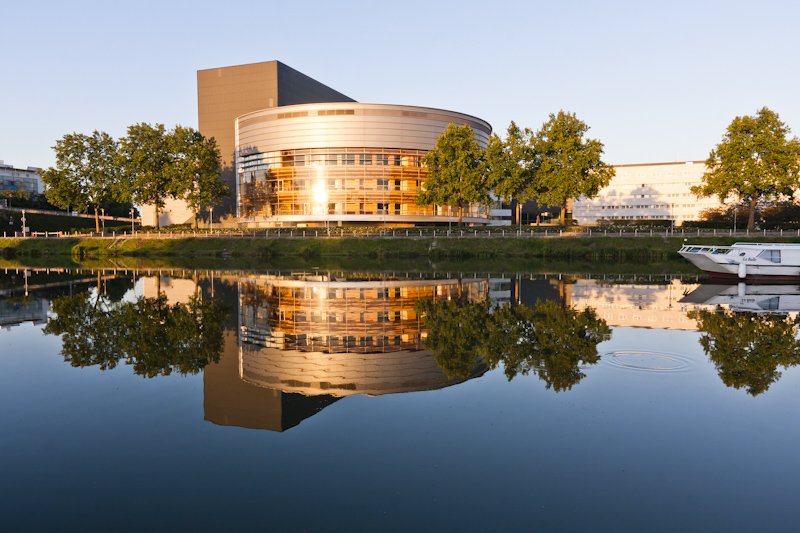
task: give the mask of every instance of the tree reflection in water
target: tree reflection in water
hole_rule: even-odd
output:
[[[770,385],[778,380],[782,374],[776,369],[781,365],[785,369],[800,363],[800,342],[796,337],[798,321],[787,316],[723,310],[716,311],[697,310],[687,313],[688,318],[697,320],[697,328],[703,335],[700,340],[700,344],[715,366],[719,376],[726,385],[737,389],[744,388],[750,395],[755,396],[767,391]]]
[[[444,370],[449,380],[457,377],[465,379],[470,376],[478,359],[483,354],[483,345],[486,339],[486,325],[489,318],[489,302],[467,302],[462,299],[434,301],[424,299],[417,301],[417,309],[428,332],[422,343],[424,347],[435,352],[437,365]]]
[[[579,366],[598,363],[597,345],[611,333],[610,327],[591,308],[581,311],[551,301],[537,302],[534,306],[506,304],[492,311],[489,302],[470,303],[453,301],[434,302],[425,299],[417,305],[429,334],[423,342],[425,347],[436,352],[436,361],[450,377],[468,375],[479,357],[483,357],[490,370],[502,364],[509,381],[519,374],[526,375],[532,370],[550,388],[557,392],[570,389],[585,377]]]
[[[93,299],[87,292],[72,296],[65,296],[55,300],[52,307],[53,317],[44,328],[44,333],[62,336],[62,356],[75,367],[98,366],[103,370],[114,368],[121,359],[132,366],[135,373],[149,378],[161,375],[170,375],[174,370],[183,375],[197,373],[209,363],[218,361],[223,347],[224,322],[230,310],[219,300],[206,300],[193,295],[187,303],[169,304],[165,295],[161,294],[155,298],[141,298],[134,302],[113,303],[99,296]]]

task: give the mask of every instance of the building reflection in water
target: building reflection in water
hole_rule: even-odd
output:
[[[356,394],[377,395],[437,389],[463,382],[463,378],[449,379],[436,363],[434,353],[421,347],[426,331],[414,307],[421,297],[435,300],[460,298],[466,301],[481,301],[493,297],[507,300],[510,294],[509,280],[500,278],[422,279],[393,274],[295,272],[284,274],[261,274],[202,280],[203,292],[228,300],[239,309],[238,320],[226,332],[224,353],[218,364],[207,366],[204,372],[205,419],[217,424],[283,431],[292,427],[343,397]],[[481,361],[467,379],[482,375],[487,369]]]
[[[700,285],[696,277],[642,276],[519,275],[491,277],[475,274],[445,275],[419,274],[297,272],[256,274],[183,272],[168,276],[129,272],[115,276],[112,272],[78,271],[60,273],[63,281],[51,282],[52,273],[35,270],[27,293],[28,276],[21,271],[8,272],[3,281],[0,310],[3,325],[44,320],[52,297],[96,286],[116,301],[135,283],[134,296],[155,296],[162,292],[172,304],[185,303],[196,294],[223,300],[233,311],[226,321],[223,352],[219,362],[204,367],[204,418],[216,424],[285,431],[343,397],[356,394],[377,395],[436,389],[460,383],[464,378],[449,379],[436,363],[435,353],[422,347],[427,332],[415,306],[422,297],[437,301],[483,302],[489,299],[496,306],[506,303],[534,306],[537,301],[554,301],[580,311],[593,308],[608,325],[668,329],[697,330],[701,325],[692,310],[718,308],[795,314],[800,307],[800,293],[796,286]],[[465,379],[482,375],[487,369],[482,360]],[[778,363],[786,367],[796,364],[794,357]],[[702,317],[702,331],[708,330],[709,317]],[[755,335],[766,328],[754,328]]]
[[[421,347],[426,332],[415,307],[419,299],[482,301],[488,297],[490,284],[488,279],[413,280],[388,276],[337,279],[329,274],[295,274],[291,276],[254,276],[240,280],[240,375],[243,380],[260,386],[312,396],[323,394],[338,397],[359,394],[375,395],[435,389],[452,385],[463,380],[448,379],[436,363],[434,353]],[[485,371],[485,367],[479,367],[471,377]]]
[[[651,281],[642,280],[622,283],[611,280],[595,279],[574,279],[571,287],[569,301],[576,309],[595,308],[599,317],[604,319],[611,327],[637,327],[679,330],[697,330],[697,322],[686,315],[693,307],[690,303],[680,301],[684,294],[697,288],[699,284],[666,277]]]

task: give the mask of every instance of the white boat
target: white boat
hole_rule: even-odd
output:
[[[751,280],[758,279],[766,279],[773,280],[782,279],[793,280],[800,279],[800,244],[774,243],[754,243],[740,242],[730,246],[684,245],[678,253],[704,271],[715,277],[734,278]]]

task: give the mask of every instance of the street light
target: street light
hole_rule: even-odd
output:
[[[103,208],[101,208],[102,214],[101,223],[102,221],[102,233],[104,236],[104,232],[105,214],[105,209]]]
[[[132,227],[131,230],[132,235],[135,235],[134,220],[134,211],[132,207],[129,211],[130,212],[131,224]]]
[[[210,214],[210,223],[209,225],[210,229],[213,229],[213,206],[211,206],[210,208],[209,206]]]

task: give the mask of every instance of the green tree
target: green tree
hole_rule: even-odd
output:
[[[485,172],[485,154],[476,141],[472,129],[468,126],[455,126],[451,122],[437,140],[436,146],[421,160],[427,168],[427,176],[416,198],[417,205],[428,205],[432,204],[452,206],[457,206],[459,214],[458,225],[462,225],[463,209],[473,203],[488,204],[490,200]]]
[[[696,310],[688,313],[688,318],[697,320],[698,330],[702,335],[700,343],[708,357],[714,364],[719,376],[725,385],[738,389],[743,388],[752,396],[756,396],[768,390],[769,386],[781,377],[778,366],[787,368],[800,364],[800,340],[796,339],[797,327],[797,320],[785,316],[745,312]]]
[[[173,156],[172,167],[171,192],[175,197],[183,199],[194,213],[194,225],[198,228],[198,212],[208,206],[230,196],[230,192],[227,186],[220,178],[220,169],[221,163],[220,152],[213,138],[207,139],[194,129],[177,126],[171,134]]]
[[[536,159],[530,141],[532,133],[529,129],[522,130],[512,121],[508,128],[505,140],[501,140],[495,133],[490,137],[486,152],[488,185],[497,197],[506,202],[517,201],[516,223],[521,220],[521,212],[522,206],[525,202],[536,199],[538,195],[536,188]]]
[[[594,309],[588,308],[581,312],[569,307],[564,307],[553,301],[537,302],[535,306],[519,305],[515,306],[505,305],[495,310],[489,321],[485,336],[486,362],[490,369],[497,368],[502,362],[506,376],[510,382],[518,374],[526,375],[532,370],[546,383],[546,388],[558,392],[570,389],[585,377],[579,365],[595,364],[600,360],[596,346],[612,333],[605,321],[597,317]]]
[[[135,204],[155,206],[156,227],[159,227],[158,215],[168,197],[176,197],[172,184],[174,173],[173,161],[174,155],[172,136],[162,124],[151,125],[143,123],[128,126],[127,135],[121,139],[120,148],[121,157],[120,161],[124,177],[120,182],[120,195]]]
[[[101,370],[114,369],[122,356],[116,345],[122,333],[119,323],[115,321],[113,315],[98,296],[92,301],[89,291],[69,296],[63,296],[53,301],[51,311],[53,316],[42,331],[46,334],[61,335],[62,345],[61,355],[74,367],[98,366]]]
[[[532,144],[538,163],[536,178],[536,188],[539,192],[538,202],[546,204],[561,206],[560,223],[564,224],[566,220],[567,200],[581,195],[591,198],[597,195],[600,189],[608,185],[615,174],[614,168],[604,163],[601,159],[603,152],[603,143],[596,139],[583,139],[589,127],[573,113],[559,111],[557,115],[551,114],[549,119],[533,137]]]
[[[706,163],[707,170],[703,177],[703,183],[690,189],[699,197],[717,195],[723,203],[730,196],[749,202],[748,230],[754,229],[757,203],[762,200],[771,199],[778,195],[791,195],[791,189],[797,187],[800,164],[800,143],[796,138],[786,139],[791,130],[779,119],[778,114],[764,107],[754,116],[736,117],[728,127],[722,141],[710,153]]]
[[[11,200],[18,202],[22,204],[28,203],[32,198],[31,193],[25,190],[20,189],[18,190],[4,190],[0,191],[0,199],[4,199]]]
[[[100,232],[99,209],[102,202],[109,199],[116,190],[119,180],[118,156],[119,144],[107,133],[95,131],[91,136],[76,133],[64,135],[53,148],[56,153],[56,166],[48,168],[41,173],[41,178],[46,188],[45,195],[48,201],[59,208],[66,209],[71,207],[85,213],[90,207],[94,209],[96,227],[96,231]]]
[[[52,308],[53,316],[43,330],[45,334],[62,335],[62,354],[67,362],[76,367],[97,366],[103,370],[114,368],[121,360],[132,366],[135,373],[148,378],[178,372],[182,374],[196,374],[210,362],[218,362],[223,345],[224,324],[230,310],[219,300],[206,300],[194,295],[187,304],[168,304],[163,293],[155,298],[142,298],[134,302],[121,302],[113,305],[106,299],[98,296],[93,303],[88,292],[55,299]]]
[[[466,378],[471,375],[479,358],[482,354],[485,335],[486,323],[489,317],[489,302],[467,302],[460,300],[444,300],[435,302],[428,299],[418,301],[416,309],[421,316],[428,335],[423,341],[423,346],[435,352],[437,365],[444,370],[449,380],[455,377]]]

